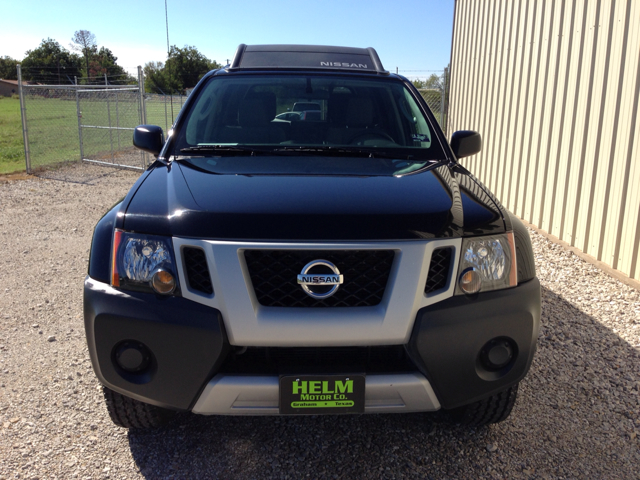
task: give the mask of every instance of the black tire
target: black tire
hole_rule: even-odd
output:
[[[165,425],[176,415],[175,411],[170,410],[148,404],[132,399],[103,386],[103,391],[107,409],[112,421],[117,425],[125,428],[134,429],[141,429],[156,428]]]
[[[449,411],[450,416],[454,423],[470,426],[481,426],[501,422],[507,418],[510,414],[516,401],[518,389],[518,384],[485,399]]]

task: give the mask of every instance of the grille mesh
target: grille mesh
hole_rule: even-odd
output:
[[[191,289],[202,292],[206,294],[213,294],[213,289],[208,267],[205,254],[201,248],[184,247],[182,253],[184,259],[188,282]]]
[[[425,293],[427,294],[446,288],[449,275],[450,265],[451,261],[452,249],[448,247],[435,249],[432,254],[428,275],[425,287]]]
[[[393,250],[328,250],[312,251],[282,250],[245,250],[245,257],[257,300],[264,306],[291,307],[343,307],[376,306],[382,301],[394,256]],[[315,299],[307,295],[297,283],[297,276],[308,262],[319,259],[326,260],[333,263],[344,276],[344,282],[332,297],[321,300]]]

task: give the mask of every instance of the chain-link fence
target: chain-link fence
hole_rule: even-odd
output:
[[[144,94],[144,101],[146,116],[146,120],[148,124],[161,126],[165,132],[168,132],[184,103],[188,97],[184,95],[172,95]]]
[[[80,159],[89,162],[127,168],[145,168],[147,160],[142,151],[133,148],[131,140],[133,131],[136,126],[143,123],[142,102],[139,87],[80,88],[76,90],[77,98]]]
[[[404,70],[396,69],[396,73],[407,76],[412,82],[428,105],[444,133],[446,134],[447,126],[447,115],[449,72],[449,67],[442,70]],[[421,78],[415,76],[416,73],[430,74],[425,77]]]
[[[144,94],[144,79],[140,67],[138,73],[138,84],[125,86],[99,85],[22,85],[20,67],[18,65],[20,100],[25,146],[26,168],[28,173],[54,167],[68,162],[81,160],[90,163],[125,168],[144,169],[152,159],[149,155],[134,148],[131,141],[133,129],[138,125],[146,123],[161,126],[167,133],[188,97],[184,95],[172,95]],[[428,104],[440,126],[446,132],[446,88],[420,88],[419,92]]]
[[[24,85],[19,81],[20,101],[25,148],[26,168],[28,173],[54,168],[69,162],[81,160],[90,163],[123,168],[144,169],[151,160],[149,155],[134,148],[131,141],[134,128],[138,125],[146,123],[160,125],[168,132],[187,98],[184,94],[170,96],[140,93],[144,91],[144,81],[140,69],[138,85],[115,86],[111,85]],[[17,73],[21,77],[20,66]]]
[[[428,105],[443,131],[446,133],[446,109],[445,100],[446,98],[444,89],[418,89],[419,92]]]
[[[26,168],[29,173],[48,167],[79,159],[79,136],[76,88],[63,86],[46,86],[32,85],[20,87],[20,101],[23,117],[23,133],[25,145]]]

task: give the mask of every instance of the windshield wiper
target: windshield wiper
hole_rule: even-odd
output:
[[[320,156],[383,159],[413,162],[428,162],[426,168],[430,169],[441,165],[447,161],[439,159],[429,159],[417,157],[413,153],[387,151],[370,148],[368,149],[339,146],[284,146],[280,145],[269,148],[237,145],[222,145],[203,145],[183,148],[179,151],[183,154],[214,154],[218,156],[254,156],[258,155],[291,156]]]
[[[208,145],[204,146],[200,146],[183,148],[179,152],[185,154],[200,153],[204,154],[209,153],[215,153],[221,156],[224,155],[243,155],[248,153],[252,155],[260,154],[258,155],[270,154],[274,151],[272,149],[268,149],[245,146],[229,145]]]
[[[415,162],[420,162],[429,161],[428,159],[420,158],[416,158],[413,154],[389,152],[372,148],[368,149],[356,148],[340,146],[305,146],[287,147],[286,146],[273,149],[274,154],[283,154],[294,155],[298,154],[309,155],[334,156],[365,158],[395,159],[404,160]]]

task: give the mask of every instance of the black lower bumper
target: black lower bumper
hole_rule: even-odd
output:
[[[141,401],[167,408],[189,410],[204,387],[225,358],[228,348],[221,315],[218,311],[180,297],[162,297],[147,293],[130,292],[124,293],[111,288],[107,285],[87,277],[84,290],[84,309],[85,327],[91,360],[96,374],[101,382],[109,388]],[[115,357],[117,347],[126,341],[144,345],[152,355],[148,367],[142,371],[134,373],[124,371],[118,367]]]
[[[491,395],[519,382],[529,370],[536,348],[540,324],[540,283],[535,278],[512,289],[483,293],[472,296],[456,296],[422,309],[418,313],[408,349],[413,360],[430,382],[442,406],[448,409],[471,403]],[[483,364],[480,353],[489,342],[495,338],[510,342],[513,346],[514,359],[503,369],[487,369]]]

